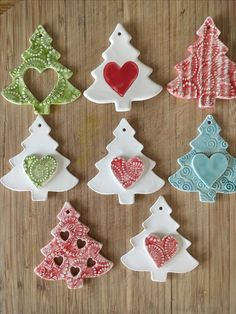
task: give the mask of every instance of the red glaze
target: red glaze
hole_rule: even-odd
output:
[[[226,55],[228,49],[218,38],[220,32],[216,27],[212,18],[208,17],[197,33],[199,37],[194,44],[189,47],[188,50],[191,55],[186,59],[175,66],[179,76],[168,84],[167,88],[170,93],[176,97],[188,99],[197,98],[199,107],[204,108],[214,107],[216,98],[229,99],[236,98],[236,64],[229,59]]]
[[[142,160],[140,158],[136,157],[130,158],[127,162],[124,158],[120,157],[116,157],[112,160],[111,164],[111,168],[113,173],[117,179],[122,185],[125,189],[130,187],[139,180],[141,176],[144,171],[144,164]]]
[[[69,288],[73,289],[82,287],[84,278],[97,277],[106,273],[112,268],[113,264],[99,253],[103,245],[88,236],[89,228],[81,223],[78,219],[79,215],[74,208],[67,208],[62,209],[58,216],[60,222],[52,231],[54,238],[48,245],[44,247],[41,251],[45,258],[34,270],[37,275],[44,279],[51,280],[65,280]]]
[[[147,249],[148,252],[159,269],[161,267],[174,256],[176,252],[178,247],[178,243],[176,239],[172,236],[170,235],[166,236],[161,239],[157,236],[152,234],[145,238],[145,245]]]
[[[136,79],[138,75],[139,71],[137,64],[131,61],[128,61],[120,67],[116,62],[110,62],[105,65],[103,74],[106,82],[112,89],[122,97],[123,97],[132,84]]]

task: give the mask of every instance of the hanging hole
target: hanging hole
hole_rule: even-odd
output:
[[[211,124],[211,121],[208,121],[208,124]]]
[[[97,263],[91,258],[89,258],[87,261],[87,267],[92,267]]]
[[[73,277],[77,276],[80,271],[80,268],[78,267],[72,267],[71,266],[70,271]]]
[[[210,29],[210,26],[208,24],[207,29]]]
[[[84,241],[80,239],[78,239],[77,242],[77,246],[80,250],[82,248],[86,245],[86,241]]]
[[[61,256],[57,257],[56,258],[55,256],[54,261],[57,266],[60,266],[63,262],[63,257]]]
[[[41,127],[43,125],[39,124],[38,123],[38,127]]]
[[[71,212],[68,210],[66,210],[66,214],[69,214]]]
[[[126,132],[126,128],[123,128],[122,131],[125,132]]]
[[[163,210],[163,207],[159,207],[159,210]]]
[[[121,36],[121,32],[118,32],[118,36]]]
[[[39,34],[40,39],[42,37],[44,36],[41,34]]]
[[[69,232],[67,231],[62,231],[60,232],[60,236],[64,242],[65,241],[69,238]]]

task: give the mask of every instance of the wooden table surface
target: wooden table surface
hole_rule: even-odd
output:
[[[215,110],[199,110],[196,101],[179,100],[172,96],[164,89],[159,96],[147,101],[135,103],[131,112],[116,113],[113,105],[96,105],[81,97],[74,103],[56,108],[45,119],[52,129],[51,135],[59,142],[59,151],[71,160],[70,171],[81,179],[79,186],[66,193],[51,193],[47,202],[31,202],[30,193],[14,192],[0,186],[1,207],[0,232],[0,314],[127,314],[131,313],[160,314],[219,314],[236,313],[236,203],[236,195],[217,195],[217,202],[213,204],[200,203],[196,193],[184,193],[176,190],[167,183],[159,192],[145,196],[138,196],[133,206],[118,205],[116,196],[101,196],[87,188],[87,183],[97,172],[94,164],[106,154],[106,146],[113,138],[112,132],[122,117],[126,117],[137,131],[136,137],[144,146],[144,154],[157,162],[156,173],[167,181],[168,176],[179,168],[176,159],[190,150],[189,143],[197,134],[196,130],[207,114],[214,113],[217,121],[222,127],[222,135],[229,144],[229,152],[236,156],[236,101],[217,100]],[[59,61],[74,71],[71,82],[83,91],[93,82],[90,72],[102,62],[101,54],[109,45],[108,38],[118,22],[122,23],[133,37],[132,44],[141,51],[140,60],[154,69],[152,79],[163,86],[176,76],[174,65],[188,55],[187,48],[195,39],[195,33],[208,15],[212,16],[222,33],[220,38],[229,48],[228,56],[236,62],[236,1],[224,0],[148,0],[144,1],[120,0],[25,0],[16,2],[14,6],[0,16],[1,68],[0,90],[11,82],[9,71],[21,63],[21,53],[29,46],[28,39],[38,24],[42,24],[53,38],[53,46],[63,55]],[[47,282],[35,276],[32,269],[43,259],[40,249],[52,239],[50,231],[58,222],[56,217],[65,200],[70,201],[81,214],[81,220],[91,228],[90,235],[104,244],[102,254],[114,262],[115,266],[109,273],[97,279],[88,279],[81,290],[69,290],[64,282]],[[159,195],[164,195],[173,209],[173,218],[181,225],[179,232],[193,243],[188,251],[199,260],[200,266],[190,273],[169,275],[166,283],[156,283],[151,281],[149,273],[134,272],[127,269],[119,261],[121,256],[131,248],[129,238],[142,231],[141,223],[150,215],[149,209]],[[35,119],[31,106],[16,106],[1,98],[0,115],[1,119],[0,130],[0,164],[1,176],[11,169],[8,160],[23,150],[20,144],[29,134],[27,129]],[[31,72],[28,79],[34,92],[45,95],[54,81],[54,75],[50,72],[40,78]],[[10,1],[0,1],[0,5]]]

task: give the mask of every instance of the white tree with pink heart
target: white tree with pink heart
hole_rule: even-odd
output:
[[[159,282],[165,282],[167,278],[167,273],[185,273],[191,271],[198,266],[198,261],[191,256],[186,249],[191,245],[191,242],[186,239],[177,232],[177,230],[180,226],[170,215],[172,210],[163,197],[161,196],[151,208],[150,210],[152,214],[143,224],[144,230],[130,240],[133,247],[131,250],[121,257],[122,263],[128,268],[135,271],[147,271],[151,273],[151,280]]]
[[[162,88],[161,86],[153,82],[149,77],[152,73],[152,69],[141,62],[138,58],[140,52],[130,44],[131,37],[121,24],[118,24],[109,39],[111,43],[110,47],[101,55],[105,61],[93,71],[91,73],[95,80],[93,84],[84,92],[84,96],[88,99],[99,104],[110,103],[114,103],[116,111],[127,111],[131,110],[131,101],[140,101],[152,98],[161,92]]]
[[[112,194],[118,194],[120,204],[134,204],[135,194],[147,194],[156,192],[164,185],[164,181],[152,171],[156,164],[154,161],[142,154],[143,145],[137,141],[134,137],[135,132],[126,119],[122,119],[113,133],[115,135],[115,139],[106,147],[108,154],[98,162],[95,165],[99,172],[93,179],[88,182],[88,186],[93,190],[98,193],[107,195]]]

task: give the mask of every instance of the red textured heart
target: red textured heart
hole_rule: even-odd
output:
[[[144,171],[144,164],[142,160],[140,158],[136,157],[130,158],[127,162],[124,158],[120,157],[116,157],[112,160],[111,164],[111,168],[113,173],[118,180],[122,185],[124,188],[128,188],[132,186],[134,183],[138,181]]]
[[[107,63],[104,69],[103,73],[105,80],[110,87],[122,97],[123,97],[132,84],[136,79],[138,75],[139,71],[137,64],[131,61],[129,61],[125,63],[120,67],[116,62],[111,62]]]
[[[178,243],[176,239],[172,236],[170,235],[166,236],[161,239],[157,236],[152,234],[145,238],[145,245],[148,251],[148,252],[159,269],[161,267],[168,261],[173,257],[176,252],[178,247]]]

